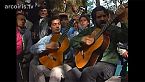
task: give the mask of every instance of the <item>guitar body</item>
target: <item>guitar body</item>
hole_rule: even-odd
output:
[[[61,65],[63,62],[63,53],[69,46],[69,41],[65,36],[63,40],[61,44],[60,42],[60,46],[59,49],[55,50],[49,49],[48,50],[49,53],[42,54],[44,55],[43,56],[39,58],[40,63],[47,67],[47,68],[52,69],[54,67]],[[60,34],[54,34],[51,39],[52,42],[57,42],[59,37],[60,37]]]
[[[110,41],[110,37],[105,35],[104,36],[105,32],[103,35],[103,42],[101,46],[96,50],[94,51],[89,61],[86,66],[87,67],[88,66],[92,66],[97,62],[98,58],[103,56],[103,52],[109,47]]]
[[[98,58],[105,50],[109,45],[110,41],[110,40],[109,36],[107,36],[103,34],[94,42],[95,43],[90,46],[84,48],[83,51],[82,53],[82,51],[78,51],[75,57],[76,66],[79,68],[81,68],[94,65],[96,62]]]

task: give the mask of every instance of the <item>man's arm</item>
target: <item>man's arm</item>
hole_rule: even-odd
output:
[[[30,52],[33,54],[39,54],[46,50],[46,44],[49,43],[50,39],[50,37],[48,36],[46,36],[44,37],[37,42],[36,44],[32,45],[31,49],[30,47]]]
[[[128,54],[127,45],[125,44],[123,44],[119,42],[118,45],[117,50],[120,55],[125,58],[128,58]]]
[[[89,33],[90,35],[91,33],[92,32],[94,28],[88,28],[88,29],[81,31],[78,35],[73,37],[70,41],[70,46],[74,48],[75,49],[81,49],[82,46],[85,42],[87,44],[90,40],[88,39],[92,37],[89,37]],[[87,40],[88,40],[88,41],[87,42]]]

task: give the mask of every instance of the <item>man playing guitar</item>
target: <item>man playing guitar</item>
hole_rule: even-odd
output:
[[[107,9],[106,9],[102,6],[96,6],[98,7],[94,8],[91,15],[93,20],[92,20],[95,26],[96,27],[91,28],[87,28],[89,29],[83,31],[76,36],[71,40],[71,45],[76,51],[76,64],[78,68],[83,68],[83,70],[81,76],[81,81],[79,82],[104,82],[112,76],[113,76],[115,71],[117,62],[119,59],[117,49],[117,45],[116,45],[119,41],[123,40],[124,37],[122,37],[123,29],[112,25],[110,24],[114,21],[108,21],[109,14]],[[97,40],[96,38],[97,36]],[[88,56],[89,55],[91,56]]]
[[[67,64],[64,64],[64,57],[63,56],[65,51],[68,47],[69,46],[68,39],[66,37],[62,37],[63,34],[60,33],[61,27],[60,18],[58,17],[52,17],[49,22],[48,24],[51,28],[52,33],[50,35],[46,36],[41,39],[35,44],[31,47],[30,51],[34,54],[34,57],[32,61],[31,60],[29,76],[30,80],[28,81],[32,82],[32,80],[35,80],[35,82],[46,82],[45,77],[50,77],[49,80],[49,82],[60,82],[62,78],[65,78],[66,72],[72,69],[72,67]]]

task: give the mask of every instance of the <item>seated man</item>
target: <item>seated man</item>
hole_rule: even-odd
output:
[[[68,42],[68,39],[66,38],[61,42],[59,42],[60,40],[60,36],[59,38],[56,36],[54,35],[60,35],[61,37],[60,29],[61,31],[61,25],[59,17],[52,17],[49,22],[48,25],[49,25],[51,30],[52,30],[52,33],[50,35],[46,36],[45,36],[41,39],[35,44],[31,47],[30,51],[34,54],[34,56],[33,60],[32,60],[30,65],[29,80],[31,82],[46,82],[45,76],[46,77],[50,77],[49,80],[49,82],[60,82],[62,78],[65,78],[67,73],[67,71],[71,70],[73,68],[70,65],[66,64],[64,64],[64,61],[63,55],[67,53],[67,51],[66,53],[64,49],[64,53],[61,52],[63,51],[59,49],[68,45],[69,47],[69,45],[70,44],[65,44],[63,41],[66,40],[66,43]],[[52,65],[51,63],[46,61],[46,64],[42,64],[43,62],[44,61],[40,61],[40,58],[44,57],[46,55],[44,54],[49,55],[45,58],[49,58],[55,61],[56,61],[60,60],[60,65],[56,65],[55,67],[47,67],[48,63]],[[54,55],[58,55],[57,56],[53,56],[54,52],[56,54]],[[67,46],[68,50],[70,49]],[[63,61],[61,61],[61,58],[62,58]],[[57,51],[57,54],[56,53]]]

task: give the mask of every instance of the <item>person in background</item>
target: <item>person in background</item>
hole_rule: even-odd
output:
[[[117,43],[118,47],[117,46],[118,53],[119,53],[121,57],[119,58],[121,59],[122,69],[120,73],[121,79],[122,77],[122,82],[127,82],[128,80],[128,3],[125,3],[121,5],[118,7],[118,10],[121,9],[119,10],[124,9],[124,11],[120,16],[122,17],[118,18],[121,20],[119,20],[120,24],[120,27],[124,27],[124,29],[125,29],[123,33],[123,37],[125,37],[125,39],[121,42]],[[119,14],[121,12],[117,11],[116,10],[116,14]]]
[[[28,82],[28,77],[29,73],[28,75],[29,70],[29,66],[32,56],[32,55],[29,50],[32,44],[32,42],[31,33],[29,29],[25,27],[26,20],[25,15],[21,13],[17,13],[16,16],[16,58],[17,62],[16,60],[17,64],[17,81],[20,82]]]
[[[79,19],[79,24],[80,28],[79,26],[79,32],[81,32],[81,31],[86,29],[90,27],[90,19],[89,15],[84,14],[80,16]]]
[[[79,34],[79,23],[76,21],[74,21],[72,28],[71,26],[67,34],[69,39],[70,39]]]
[[[66,32],[64,31],[68,29],[69,31],[69,27],[70,28],[68,15],[65,13],[59,13],[59,17],[61,21],[61,25],[62,29],[61,27],[61,33],[62,33]]]
[[[68,35],[70,39],[79,34],[79,32],[81,32],[83,30],[88,28],[89,26],[90,28],[90,19],[88,15],[83,14],[79,17],[78,22],[76,21],[74,21],[74,25],[75,23],[77,27],[71,27],[69,30]]]
[[[48,25],[48,20],[50,19],[49,16],[49,12],[46,5],[42,5],[41,7],[40,5],[39,11],[39,15],[38,19],[34,22],[32,29],[31,28],[32,36],[33,44],[35,44],[37,42],[46,35],[49,35],[51,32],[50,27]]]
[[[25,15],[26,19],[26,24],[25,22],[26,29],[27,27],[30,31],[33,25],[33,23],[29,20],[27,16],[28,16],[28,11],[22,10],[23,9],[18,9],[16,12],[16,14],[21,13]]]

